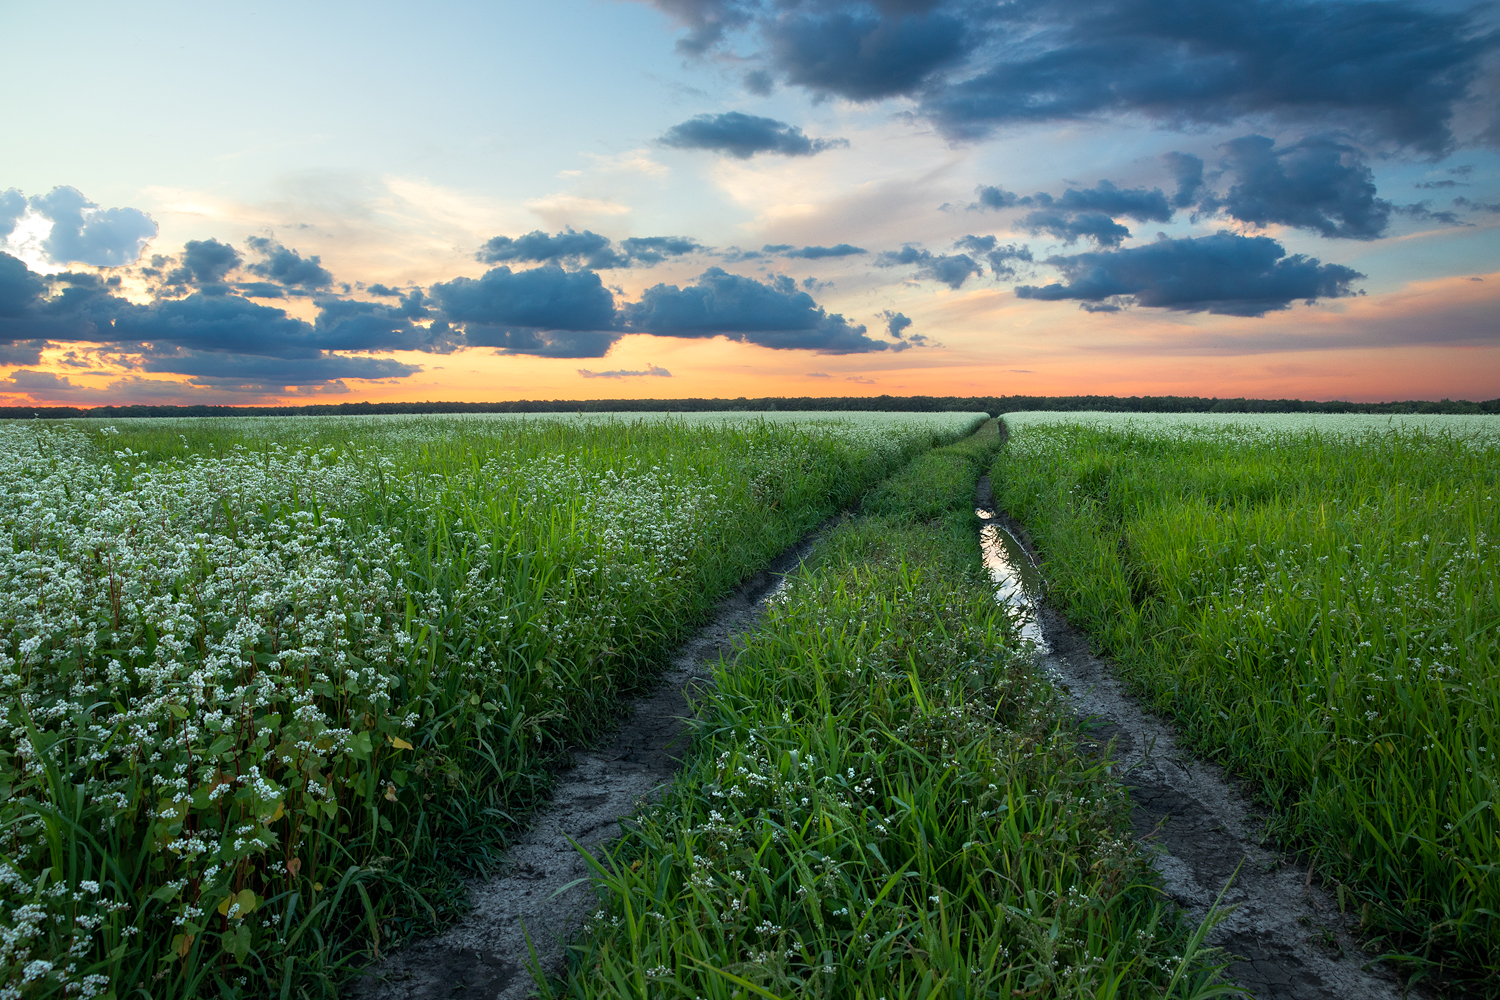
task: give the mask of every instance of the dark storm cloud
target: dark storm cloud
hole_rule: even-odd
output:
[[[332,284],[332,274],[321,266],[320,256],[311,256],[304,259],[296,249],[288,249],[273,239],[262,237],[250,237],[245,241],[251,249],[263,257],[262,261],[247,266],[248,270],[262,277],[289,287],[299,288],[311,291],[328,287]]]
[[[828,149],[848,145],[845,139],[809,138],[800,128],[774,119],[750,115],[735,111],[715,115],[700,114],[668,129],[657,141],[672,148],[712,150],[745,160],[759,153],[773,153],[789,156],[810,156]]]
[[[1061,210],[1045,209],[1029,213],[1021,218],[1018,224],[1035,234],[1046,233],[1068,244],[1075,243],[1081,236],[1092,239],[1101,246],[1116,246],[1131,235],[1130,230],[1107,215],[1095,212],[1071,213]]]
[[[582,234],[568,228],[554,235],[538,230],[516,238],[497,236],[486,242],[475,257],[483,263],[526,262],[548,263],[595,270],[627,268],[638,265],[653,265],[665,259],[706,250],[697,241],[687,237],[633,237],[623,240],[617,249],[609,238],[586,230]]]
[[[1017,269],[1010,261],[1031,263],[1033,259],[1030,248],[1013,244],[1000,245],[996,237],[992,235],[982,236],[966,235],[955,241],[954,248],[976,255],[982,255],[990,265],[993,276],[997,278],[1014,277]]]
[[[967,254],[936,255],[926,250],[908,245],[897,251],[885,251],[876,256],[875,263],[877,267],[888,268],[911,265],[916,265],[916,276],[941,282],[956,290],[970,277],[983,275],[983,267]]]
[[[1451,123],[1500,38],[1479,28],[1475,15],[1405,0],[1245,0],[1230,4],[1189,3],[1182,0],[1028,0],[1002,5],[955,0],[943,3],[859,3],[831,0],[778,4],[747,0],[651,0],[690,29],[680,48],[701,55],[725,43],[726,32],[741,29],[764,46],[758,55],[777,78],[820,97],[835,96],[861,101],[900,95],[917,99],[919,111],[951,139],[977,139],[1007,125],[1134,113],[1171,126],[1199,123],[1218,124],[1257,114],[1293,121],[1323,120],[1433,154],[1452,145]]]
[[[72,186],[58,186],[46,195],[34,196],[28,202],[30,208],[52,222],[51,230],[41,246],[52,262],[60,264],[74,262],[97,266],[116,266],[135,263],[147,243],[158,234],[157,224],[145,213],[133,208],[102,209]]]
[[[1315,136],[1277,150],[1273,139],[1251,134],[1226,143],[1224,165],[1235,181],[1222,201],[1222,208],[1232,217],[1256,226],[1279,224],[1315,231],[1322,236],[1368,240],[1385,235],[1393,205],[1377,196],[1373,173],[1357,150],[1327,137]]]
[[[1284,247],[1268,237],[1245,237],[1222,231],[1212,236],[1181,239],[1162,239],[1148,245],[1115,251],[1049,257],[1044,263],[1059,269],[1067,283],[1016,287],[1018,297],[1050,301],[1076,299],[1087,309],[1113,311],[1123,302],[1172,310],[1250,316],[1287,308],[1293,301],[1352,295],[1349,285],[1365,275],[1341,265],[1328,264],[1300,255],[1287,256]]]
[[[719,268],[710,268],[692,285],[682,288],[661,283],[645,290],[639,302],[626,305],[622,311],[628,330],[672,337],[705,338],[721,335],[730,339],[776,349],[805,349],[827,354],[842,354],[886,350],[891,346],[866,336],[866,327],[848,323],[841,314],[827,314],[806,292],[798,290],[790,278],[775,276],[768,283],[728,273]]]

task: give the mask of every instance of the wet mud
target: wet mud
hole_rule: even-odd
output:
[[[1318,884],[1315,875],[1264,840],[1262,820],[1249,797],[1219,768],[1187,753],[1170,724],[1146,711],[1119,680],[1108,660],[1094,655],[1086,636],[1044,601],[1038,563],[1022,528],[996,509],[987,476],[980,481],[976,498],[986,564],[997,584],[997,598],[1007,605],[1026,637],[1039,632],[1038,660],[1067,692],[1100,747],[1115,741],[1112,759],[1131,798],[1134,836],[1151,850],[1166,892],[1196,920],[1207,916],[1222,891],[1220,907],[1229,911],[1207,940],[1235,958],[1227,971],[1232,980],[1258,1000],[1428,997],[1428,991],[1405,992],[1394,972],[1363,952],[1349,932],[1358,916],[1341,913],[1336,898]]]
[[[811,532],[721,602],[711,619],[672,657],[669,669],[651,692],[632,702],[619,729],[603,737],[598,748],[576,753],[574,766],[558,775],[554,793],[510,852],[500,875],[471,886],[472,910],[456,925],[437,937],[414,942],[370,970],[347,989],[346,994],[370,1000],[445,1000],[453,997],[517,1000],[534,994],[535,983],[529,968],[533,947],[541,968],[551,974],[561,970],[565,946],[597,905],[588,865],[573,843],[595,852],[621,835],[620,821],[657,797],[678,771],[690,745],[690,701],[694,687],[710,683],[712,664],[732,650],[733,638],[755,626],[769,598],[780,588],[836,519]]]

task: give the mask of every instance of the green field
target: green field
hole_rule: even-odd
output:
[[[1086,630],[1151,702],[1177,720],[1199,751],[1249,779],[1273,812],[1273,833],[1307,855],[1375,952],[1388,952],[1410,970],[1455,977],[1486,994],[1500,990],[1500,509],[1500,419],[1479,417],[1224,416],[1025,413],[1005,416],[1011,438],[992,469],[997,502],[1027,528],[1042,557],[1052,600]]]
[[[974,483],[999,441],[992,434],[926,455],[879,488],[865,504],[866,515],[838,529],[775,604],[736,657],[723,663],[699,712],[692,760],[670,792],[597,867],[605,898],[556,993],[578,998],[667,997],[735,998],[1204,997],[1216,995],[1214,958],[1198,949],[1198,929],[1185,925],[1156,889],[1156,875],[1127,832],[1128,803],[1104,761],[1083,751],[1066,706],[1012,635],[978,559],[973,512]]]
[[[0,742],[0,823],[7,857],[0,879],[0,986],[6,996],[154,997],[313,995],[330,992],[347,970],[453,918],[465,895],[453,858],[483,871],[548,785],[549,765],[618,711],[619,696],[653,677],[668,652],[728,588],[917,454],[970,432],[983,415],[822,414],[675,419],[437,417],[16,423],[0,425],[0,675],[9,737]]]

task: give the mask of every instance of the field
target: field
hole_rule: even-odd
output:
[[[617,711],[619,696],[652,677],[662,657],[728,588],[831,513],[847,507],[908,459],[971,431],[982,415],[780,415],[731,418],[376,418],[0,424],[0,678],[9,737],[1,741],[0,997],[300,996],[330,992],[346,970],[452,918],[464,895],[454,858],[483,871],[548,784],[548,767]]]
[[[992,433],[931,453],[881,486],[864,504],[864,516],[838,529],[772,608],[737,657],[720,664],[713,691],[700,706],[692,761],[664,800],[597,867],[604,900],[555,994],[572,997],[839,998],[1018,997],[1206,997],[1218,994],[1214,959],[1200,948],[1201,929],[1187,926],[1155,888],[1156,876],[1125,830],[1129,804],[1102,759],[1082,748],[1068,710],[1012,634],[979,563],[973,512],[974,483],[1000,442]]]
[[[1415,972],[1450,978],[1488,996],[1500,991],[1500,553],[1500,419],[1456,417],[1231,417],[1024,413],[1004,417],[1012,436],[992,469],[997,502],[1027,528],[1043,558],[1051,598],[1113,658],[1146,698],[1177,721],[1200,752],[1248,779],[1272,812],[1274,834],[1300,851],[1337,896],[1369,945]]]

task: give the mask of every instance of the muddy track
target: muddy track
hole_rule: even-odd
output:
[[[1195,919],[1204,917],[1227,884],[1221,904],[1231,911],[1208,938],[1235,958],[1227,973],[1256,1000],[1431,997],[1426,991],[1404,992],[1395,974],[1360,951],[1333,896],[1302,866],[1263,841],[1263,823],[1249,797],[1218,767],[1195,758],[1181,746],[1174,727],[1145,710],[1118,678],[1110,661],[1093,655],[1087,637],[1042,600],[1037,621],[1050,649],[1039,654],[1039,662],[1057,677],[1100,744],[1116,741],[1113,758],[1132,801],[1131,823],[1137,838],[1151,847],[1167,893]],[[979,483],[976,506],[994,515],[984,520],[1004,528],[1034,566],[1037,558],[1023,529],[996,508],[987,475]]]
[[[673,779],[689,746],[690,697],[695,686],[708,683],[714,662],[731,651],[734,637],[755,626],[767,600],[838,518],[815,529],[722,601],[709,621],[671,659],[669,669],[651,692],[632,702],[620,727],[603,738],[601,747],[576,753],[574,766],[558,774],[553,794],[508,854],[500,876],[471,885],[472,910],[458,924],[437,937],[415,942],[366,972],[345,993],[368,1000],[446,1000],[453,997],[518,1000],[534,993],[527,937],[546,971],[560,971],[565,946],[598,902],[588,881],[563,888],[589,875],[589,867],[570,841],[595,851],[621,835],[620,819],[631,815]]]

